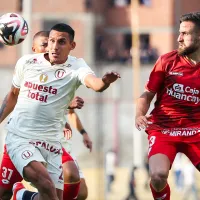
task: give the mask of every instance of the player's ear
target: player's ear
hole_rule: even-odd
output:
[[[35,49],[32,45],[32,51],[35,52]]]
[[[71,44],[71,50],[73,50],[76,46],[76,42],[73,41]]]

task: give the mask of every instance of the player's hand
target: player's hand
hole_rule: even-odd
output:
[[[88,134],[86,133],[84,133],[83,136],[83,142],[86,147],[90,150],[91,153],[92,150],[92,142]]]
[[[80,97],[76,96],[71,102],[68,108],[71,109],[75,109],[76,108],[77,109],[81,109],[82,108],[84,104],[84,100]]]
[[[153,123],[150,121],[149,121],[151,117],[151,115],[147,115],[149,116],[140,116],[136,117],[135,121],[135,125],[138,130],[141,131],[141,129],[145,129],[151,124]]]
[[[67,140],[71,139],[72,135],[72,130],[69,124],[68,124],[66,121],[65,126],[63,130],[64,135]]]
[[[111,72],[107,72],[102,78],[102,81],[106,84],[110,84],[114,82],[119,78],[121,78],[119,73],[112,71]]]

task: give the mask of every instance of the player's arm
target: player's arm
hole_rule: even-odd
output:
[[[76,96],[71,102],[69,106],[68,105],[68,109],[76,109],[74,108],[78,109],[81,109],[82,108],[84,104],[84,100],[80,97]]]
[[[136,109],[135,124],[137,129],[140,130],[142,130],[139,128],[146,128],[148,125],[148,117],[146,115],[149,109],[150,105],[150,104],[156,93],[150,92],[152,91],[145,90],[143,94],[138,98],[136,105]]]
[[[109,87],[111,83],[115,82],[118,78],[121,78],[119,74],[116,72],[111,71],[113,72],[108,72],[101,78],[96,77],[94,74],[88,74],[85,78],[84,80],[85,84],[87,87],[92,89],[97,92],[102,92]]]
[[[12,85],[11,89],[4,99],[0,109],[0,123],[12,112],[17,102],[19,91],[20,89],[13,86]]]
[[[85,146],[89,149],[90,149],[90,153],[92,150],[92,142],[88,134],[85,130],[77,114],[73,109],[69,109],[68,113],[68,117],[69,123],[73,125],[74,128],[78,130],[83,137],[83,142]]]
[[[135,124],[137,129],[140,130],[143,128],[145,129],[150,123],[148,120],[149,120],[150,116],[146,116],[147,113],[149,109],[150,105],[151,102],[157,92],[162,90],[163,88],[165,77],[165,64],[163,64],[163,60],[162,57],[159,57],[159,58],[156,62],[152,71],[150,74],[149,79],[145,87],[146,89],[142,95],[141,95],[137,101],[136,106],[136,111]]]

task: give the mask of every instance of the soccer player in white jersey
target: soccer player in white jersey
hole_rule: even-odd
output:
[[[63,117],[64,111],[68,106],[73,97],[76,90],[81,84],[98,92],[102,92],[109,87],[111,83],[115,82],[121,76],[116,72],[108,72],[101,78],[96,77],[94,73],[88,66],[83,59],[76,58],[69,55],[70,51],[74,49],[76,45],[74,41],[74,30],[69,26],[65,24],[58,24],[51,28],[48,43],[48,53],[41,54],[27,55],[19,59],[16,65],[12,88],[4,100],[0,110],[0,123],[13,111],[12,116],[8,123],[7,128],[8,131],[6,139],[6,144],[8,153],[12,161],[24,179],[32,183],[38,189],[38,193],[31,194],[31,192],[24,189],[23,185],[18,183],[14,187],[13,200],[20,200],[36,199],[45,200],[62,200],[63,190],[62,162],[61,158],[62,154],[62,148],[60,142],[62,131],[61,122]]]
[[[88,134],[84,128],[77,114],[74,110],[75,109],[67,109],[63,121],[64,133],[63,137],[61,141],[62,146],[64,147],[67,152],[71,154],[72,144],[71,140],[72,134],[70,127],[69,128],[65,128],[66,125],[64,123],[68,121],[69,121],[70,126],[71,125],[80,132],[83,137],[83,142],[86,147],[90,150],[91,153],[92,149],[92,142]],[[48,43],[49,31],[41,31],[37,33],[36,33],[33,38],[33,43],[32,48],[33,52],[38,53],[44,53],[48,51],[47,49]],[[87,187],[83,173],[79,167],[78,166],[79,171],[80,181],[80,187],[77,200],[84,200],[86,199],[88,195],[88,191]],[[75,174],[69,169],[68,170],[68,166],[65,161],[64,163],[63,161],[63,175],[67,182],[67,177],[72,176]],[[63,196],[69,195],[68,185],[64,183],[64,191]],[[76,104],[82,106],[82,99],[78,101],[80,97],[74,97],[77,98]],[[72,156],[75,162],[77,163],[75,156]]]
[[[62,159],[63,163],[69,162],[67,164],[63,164],[64,174],[63,172],[64,178],[64,182],[65,182],[63,195],[64,199],[74,199],[79,193],[78,199],[86,199],[87,193],[87,189],[86,185],[82,184],[80,184],[78,170],[75,166],[73,158],[64,150],[63,152]],[[10,200],[12,196],[12,188],[15,182],[21,182],[23,179],[12,162],[8,154],[6,149],[6,145],[5,144],[4,149],[3,156],[1,161],[0,172],[0,199],[6,200]],[[42,53],[39,51],[44,51],[45,47],[47,47],[49,33],[47,32],[40,32],[35,36],[41,36],[39,37],[34,38],[34,52],[36,49],[38,53]],[[81,109],[84,104],[84,103],[83,99],[79,97],[75,97],[70,104],[71,105],[67,108],[71,108],[70,110],[74,110],[72,108],[76,108]],[[71,120],[73,124],[74,123],[78,125],[79,130],[82,129],[81,124],[79,121],[78,116],[73,116],[73,113],[69,115],[69,119],[74,119],[75,121]],[[71,135],[71,131],[70,131],[65,128],[64,130],[65,134]],[[90,141],[86,141],[87,145]],[[80,186],[81,190],[78,190]],[[84,137],[86,140],[87,138]]]

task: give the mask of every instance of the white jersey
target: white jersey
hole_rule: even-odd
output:
[[[20,92],[18,98],[17,103],[9,120],[7,127],[8,131],[12,132],[22,137],[27,138],[39,139],[55,140],[57,141],[63,133],[62,123],[64,112],[73,98],[76,90],[82,83],[84,86],[84,79],[89,74],[95,74],[88,65],[87,65],[83,59],[79,59],[75,57],[69,56],[66,62],[62,64],[52,65],[44,58],[44,54],[32,54],[24,56],[18,60],[15,69],[15,73],[13,79],[13,85],[18,88],[20,88]]]
[[[66,139],[66,136],[65,138],[64,133],[62,133],[60,142],[61,142],[62,147],[69,153],[71,153],[72,149],[72,136],[70,139]],[[68,110],[66,110],[63,117],[62,125],[63,129],[65,127],[65,123],[69,121],[68,120],[67,116]]]

